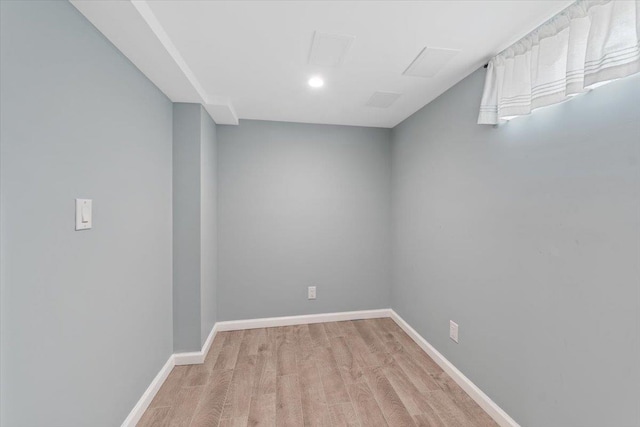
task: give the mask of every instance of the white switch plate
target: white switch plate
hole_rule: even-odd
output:
[[[84,230],[92,228],[92,199],[76,199],[76,230]]]
[[[309,286],[308,289],[308,298],[309,300],[316,299],[316,286]]]
[[[454,342],[458,343],[458,328],[459,330],[458,324],[452,321],[450,321],[450,337]]]

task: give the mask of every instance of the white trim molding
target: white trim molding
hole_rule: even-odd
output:
[[[148,407],[164,382],[171,372],[174,366],[175,366],[174,355],[171,355],[160,371],[153,380],[122,424],[122,427],[135,427],[142,417]]]
[[[207,338],[201,351],[197,352],[179,353],[172,354],[148,387],[120,427],[135,427],[140,420],[164,382],[174,367],[178,365],[202,364],[209,350],[218,330],[216,323]]]
[[[392,309],[371,310],[292,316],[217,322],[212,329],[200,352],[178,353],[171,355],[166,363],[147,389],[123,423],[121,427],[135,427],[175,365],[202,364],[218,332],[316,323],[389,317],[395,322],[492,418],[502,427],[520,427],[518,423],[514,420],[416,331]]]
[[[393,310],[390,310],[392,319],[455,381],[496,423],[502,427],[520,427],[520,425],[514,420],[501,408],[478,387],[449,361]]]
[[[392,309],[377,309],[375,310],[368,310],[344,312],[304,315],[266,318],[244,320],[228,321],[217,322],[218,331],[229,331],[284,326],[319,323],[377,318],[391,317]]]
[[[204,363],[205,358],[219,329],[219,323],[216,323],[212,329],[205,342],[203,346],[201,351],[195,352],[175,353],[173,356],[175,360],[175,365],[179,366],[182,365],[200,364]]]

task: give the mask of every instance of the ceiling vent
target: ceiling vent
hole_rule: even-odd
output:
[[[315,31],[308,62],[312,65],[327,67],[338,67],[344,62],[346,55],[355,37],[352,35],[330,33]]]
[[[460,52],[460,50],[425,47],[402,74],[406,76],[425,77],[433,77],[454,57]]]
[[[387,108],[391,106],[402,94],[393,92],[382,92],[378,91],[373,94],[365,105],[370,107],[381,108]]]

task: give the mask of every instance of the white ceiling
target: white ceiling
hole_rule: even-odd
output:
[[[237,124],[237,118],[382,127],[393,127],[482,65],[490,58],[570,4],[571,0],[539,1],[518,0],[380,1],[117,1],[71,0],[74,5],[174,102],[201,102],[218,124]],[[341,64],[336,67],[309,65],[310,51],[315,31],[355,36]],[[424,47],[460,50],[433,78],[402,75]],[[401,94],[388,108],[366,106],[375,91]],[[320,89],[311,89],[306,82],[313,75],[323,75],[326,84]]]

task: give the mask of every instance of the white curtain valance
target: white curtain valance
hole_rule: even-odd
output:
[[[640,0],[582,0],[573,4],[518,42],[495,57],[488,64],[485,85],[478,120],[478,124],[495,124],[515,116],[529,114],[533,109],[561,102],[572,96],[583,92],[601,83],[640,72]]]

